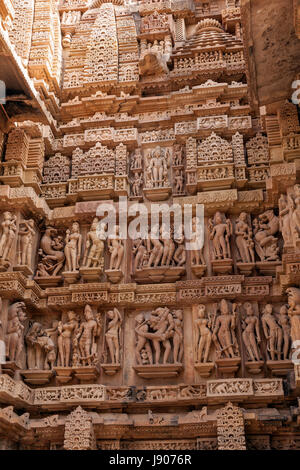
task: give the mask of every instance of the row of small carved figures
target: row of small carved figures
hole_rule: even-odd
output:
[[[280,199],[279,218],[273,210],[268,210],[251,221],[250,215],[243,211],[235,220],[235,224],[221,212],[217,211],[214,217],[209,219],[207,226],[212,248],[212,260],[228,260],[232,258],[230,241],[234,234],[237,253],[237,262],[255,264],[255,251],[261,262],[275,262],[280,261],[279,237],[281,232],[284,245],[297,247],[300,233],[298,210],[300,199],[296,194],[295,206],[287,208],[288,203],[283,195]],[[183,266],[186,261],[186,239],[190,242],[191,265],[207,265],[203,256],[205,223],[195,216],[191,222],[192,230],[188,238],[186,238],[180,221],[180,227],[175,227],[176,219],[170,227],[165,223],[155,223],[149,232],[147,221],[143,219],[143,236],[137,234],[133,243],[134,263],[134,271],[147,267],[170,266]],[[41,239],[39,252],[40,258],[36,276],[56,276],[65,267],[65,272],[78,272],[83,241],[79,222],[73,222],[71,229],[67,229],[65,237],[58,234],[58,230],[48,225]],[[125,242],[121,235],[120,226],[113,224],[113,227],[96,217],[87,233],[82,268],[103,268],[105,247],[106,242],[110,253],[109,271],[121,271],[125,250]],[[17,229],[17,217],[7,210],[3,213],[2,232],[0,239],[0,263],[3,269],[10,267],[16,237],[18,237],[17,252],[18,256],[17,265],[31,267],[33,256],[33,245],[37,230],[33,219],[21,221]]]

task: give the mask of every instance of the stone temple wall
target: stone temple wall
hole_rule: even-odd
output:
[[[299,409],[300,370],[297,345],[300,338],[300,125],[297,105],[287,100],[257,107],[248,24],[243,14],[243,0],[157,0],[133,2],[92,0],[33,1],[0,1],[0,60],[13,61],[16,77],[29,88],[22,100],[22,118],[15,119],[12,110],[21,109],[20,96],[10,95],[3,126],[0,119],[0,359],[0,449],[108,449],[193,450],[300,449]],[[150,208],[159,204],[183,209],[189,204],[192,235],[176,233],[176,216],[172,214],[170,231],[161,216],[150,234]],[[145,229],[146,236],[122,237],[123,218],[127,215],[130,234],[138,202],[149,211],[136,229]],[[99,237],[107,228],[97,210],[105,202],[116,215],[114,240]],[[203,246],[195,239],[199,204],[204,206]],[[36,120],[26,114],[29,96],[35,101]],[[298,9],[293,5],[296,38]]]

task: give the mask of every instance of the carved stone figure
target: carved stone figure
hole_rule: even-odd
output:
[[[254,313],[252,305],[250,302],[246,302],[243,307],[244,307],[245,315],[242,319],[242,326],[243,330],[242,337],[247,353],[249,361],[260,361],[259,346],[261,342],[260,330],[259,325],[259,321],[258,317]]]
[[[238,218],[236,222],[234,235],[235,234],[236,238],[235,239],[236,245],[238,249],[239,259],[242,263],[254,263],[255,259],[254,258],[254,243],[252,237],[252,230],[251,226],[247,223],[247,214],[243,211]]]
[[[282,330],[283,334],[283,340],[282,355],[283,353],[282,359],[285,360],[289,360],[291,341],[291,329],[290,320],[288,314],[288,310],[286,305],[284,305],[280,308],[280,312],[278,318],[278,322]]]
[[[145,315],[141,313],[136,316],[135,321],[136,342],[135,349],[135,353],[136,363],[141,365],[146,363],[153,364],[153,357],[149,339],[144,336],[145,333],[148,333],[149,329],[148,320],[143,316]]]
[[[296,246],[297,243],[300,237],[300,185],[298,184],[294,186],[293,197],[291,194],[288,198],[290,211],[290,219],[291,229],[294,245]]]
[[[96,268],[103,265],[104,261],[103,259],[104,251],[104,241],[101,236],[101,234],[104,234],[106,230],[106,224],[101,224],[99,230],[99,234],[98,231],[99,219],[94,217],[90,230],[87,234],[86,243],[86,247],[84,255],[83,264],[82,262],[83,267],[88,268]]]
[[[203,254],[203,246],[201,246],[199,234],[197,232],[197,228],[198,220],[195,216],[192,220],[192,237],[190,241],[190,242],[192,249],[190,250],[191,256],[191,264],[197,266],[201,265],[205,265],[205,260]]]
[[[220,212],[216,212],[214,219],[210,219],[209,223],[210,239],[212,240],[213,248],[214,259],[218,260],[227,259],[231,258],[230,242],[230,238],[232,234],[232,225],[230,219],[226,220],[224,215]]]
[[[26,265],[30,268],[32,261],[32,256],[33,242],[35,234],[34,219],[24,220],[24,221],[20,222],[19,231],[19,237],[18,260],[18,265]]]
[[[84,367],[85,365],[89,366],[93,365],[97,360],[98,347],[97,340],[100,334],[101,330],[101,326],[98,319],[99,318],[95,319],[92,309],[90,305],[86,305],[84,311],[84,320],[80,324],[78,329],[75,333],[73,344],[74,349],[79,349],[80,357],[80,362]]]
[[[198,306],[197,317],[195,320],[196,330],[196,362],[201,363],[208,363],[209,355],[211,347],[212,340],[211,321],[208,317],[206,319],[205,306],[204,304]]]
[[[145,240],[141,239],[136,239],[135,241],[134,239],[132,251],[134,255],[134,263],[133,267],[134,271],[140,270],[143,268],[144,264],[144,258],[147,252],[147,249],[145,245]]]
[[[130,169],[132,170],[141,169],[142,167],[142,153],[140,148],[136,149],[135,150],[131,157],[131,164]]]
[[[7,211],[3,215],[3,221],[1,224],[2,232],[0,240],[0,260],[2,265],[6,268],[8,268],[10,263],[10,254],[14,241],[16,237],[17,230],[16,223],[16,216],[11,213]]]
[[[169,160],[167,150],[164,150],[157,146],[154,150],[152,150],[148,158],[146,185],[149,188],[156,188],[163,187],[168,185],[168,172]]]
[[[46,370],[50,368],[52,369],[56,358],[55,351],[55,344],[44,329],[42,325],[38,322],[34,322],[29,330],[26,335],[27,353],[27,357],[28,369],[41,369]]]
[[[281,360],[282,350],[283,334],[281,326],[278,323],[275,315],[273,312],[273,308],[271,304],[267,304],[263,310],[263,314],[261,318],[264,334],[267,341],[267,351],[268,355],[272,361]]]
[[[79,268],[79,262],[81,253],[82,241],[82,237],[80,233],[80,226],[76,221],[72,226],[71,230],[66,230],[65,247],[64,251],[66,258],[66,263],[65,270],[68,272],[77,271]]]
[[[16,302],[9,307],[8,312],[8,320],[6,334],[6,355],[10,361],[15,362],[17,365],[19,362],[20,356],[24,348],[24,323],[26,319],[26,307],[24,302]]]
[[[162,364],[168,364],[172,350],[173,352],[173,363],[177,363],[181,362],[183,354],[183,339],[182,312],[181,310],[177,310],[172,314],[168,308],[159,307],[153,311],[148,320],[140,315],[136,319],[136,326],[135,330],[137,335],[136,352],[137,363],[142,364],[141,350],[146,349],[150,364],[159,365],[162,356]],[[150,344],[146,340],[150,340]],[[152,358],[154,354],[154,362]]]
[[[236,308],[236,304],[232,304],[232,314],[229,305],[231,305],[226,299],[222,299],[219,305],[219,315],[217,316],[213,330],[213,336],[212,338],[215,344],[218,357],[233,358],[238,355],[238,347],[235,330],[236,330],[237,317]]]
[[[63,367],[69,367],[70,365],[72,346],[74,335],[78,327],[78,321],[75,312],[71,311],[68,311],[67,316],[68,318],[66,322],[59,322],[58,327],[58,346],[60,366]]]
[[[116,226],[116,238],[112,239],[108,239],[108,244],[109,250],[111,254],[110,261],[110,270],[120,270],[124,255],[124,247],[122,239],[119,236],[119,226]]]
[[[138,197],[141,196],[141,188],[143,184],[143,177],[141,172],[140,174],[136,172],[132,181],[132,194],[134,197]]]
[[[292,239],[291,220],[291,215],[290,211],[293,204],[291,197],[288,198],[287,196],[282,194],[279,199],[279,215],[280,231],[281,231],[285,246],[289,246],[293,243]]]
[[[300,340],[300,288],[290,287],[286,290],[288,297],[288,302],[289,306],[288,313],[290,317],[291,321],[291,336],[293,342]]]
[[[107,361],[113,364],[120,364],[121,333],[122,319],[120,312],[115,308],[107,312],[107,316],[108,322],[107,329],[105,335],[105,339],[106,343],[109,353],[110,357],[110,361]]]
[[[48,226],[41,240],[40,245],[40,249],[39,253],[41,258],[41,260],[38,265],[37,274],[35,274],[39,277],[50,276],[57,276],[61,270],[63,266],[65,260],[65,256],[63,250],[64,246],[62,237],[57,235],[57,230],[50,226]]]
[[[279,226],[279,218],[275,215],[273,210],[268,210],[253,221],[254,230],[254,234],[255,248],[261,262],[268,261],[275,261],[279,260],[279,256],[278,239],[274,235],[278,234]]]

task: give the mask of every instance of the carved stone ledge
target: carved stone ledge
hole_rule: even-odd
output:
[[[101,267],[94,268],[90,267],[92,268],[80,268],[79,272],[83,280],[89,282],[99,282],[100,280],[100,278],[103,273],[103,268]]]
[[[234,375],[238,370],[240,366],[241,362],[241,358],[240,357],[237,357],[233,358],[216,359],[216,363],[217,369],[224,377],[228,377]]]
[[[53,374],[53,371],[49,370],[21,370],[20,372],[23,377],[25,382],[30,384],[33,385],[44,385],[50,382],[50,380]]]
[[[172,267],[168,266],[166,267],[162,267],[150,268],[145,268],[140,271],[136,271],[133,275],[133,277],[137,282],[142,283],[157,283],[162,282],[166,283],[178,281],[185,272],[185,267]]]
[[[260,273],[269,276],[275,276],[277,267],[281,265],[281,261],[266,261],[264,262],[256,262],[256,266]]]
[[[105,374],[110,376],[114,375],[121,369],[121,365],[119,364],[101,364],[101,368],[102,368]]]
[[[79,367],[73,367],[74,375],[82,384],[92,383],[96,380],[99,375],[99,369],[95,366],[81,366]]]
[[[204,274],[207,268],[207,266],[205,265],[195,265],[191,267],[193,273],[199,278],[201,278]]]
[[[119,270],[105,270],[105,273],[110,282],[111,282],[114,284],[116,284],[120,282],[123,277],[123,271]]]
[[[62,276],[42,276],[40,277],[36,275],[34,279],[40,287],[44,288],[57,287],[62,281]]]
[[[62,274],[65,281],[69,284],[74,284],[79,279],[80,275],[79,276],[79,271],[64,271]]]
[[[145,188],[143,190],[145,197],[149,200],[154,202],[159,201],[167,200],[171,194],[172,192],[172,188],[170,187],[165,187],[161,188],[153,188],[149,189]]]
[[[54,369],[56,376],[56,382],[59,384],[65,384],[71,381],[72,379],[72,375],[73,371],[72,367],[61,367],[57,366],[59,367],[54,367]]]
[[[177,377],[181,372],[183,367],[182,364],[161,364],[157,365],[144,365],[134,366],[135,371],[139,376],[147,379],[158,378],[166,378]]]
[[[277,376],[281,377],[282,376],[286,376],[289,371],[293,370],[294,366],[291,360],[287,360],[271,361],[268,360],[266,363],[268,368],[271,372],[273,376]]]
[[[14,378],[19,372],[21,368],[13,361],[6,361],[5,363],[1,364],[1,367],[4,374],[6,374],[12,378]]]
[[[215,274],[228,274],[232,272],[233,263],[232,259],[225,259],[223,260],[216,260],[212,261],[212,268]]]
[[[264,365],[264,362],[262,361],[247,361],[245,364],[247,371],[251,374],[255,375],[260,373]]]
[[[22,272],[26,277],[28,276],[32,276],[34,274],[32,269],[25,265],[17,265],[13,267],[14,272],[15,271]]]
[[[246,276],[250,276],[255,266],[255,263],[238,263],[236,264],[241,274],[245,275]]]
[[[201,377],[206,378],[208,378],[211,374],[215,366],[214,363],[195,363],[195,365],[194,366],[197,371]]]

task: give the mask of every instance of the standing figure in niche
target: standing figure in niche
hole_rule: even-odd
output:
[[[151,232],[149,237],[147,241],[147,250],[151,253],[150,256],[149,260],[148,267],[152,267],[152,263],[156,268],[158,266],[162,257],[164,251],[164,247],[159,239],[159,225],[156,225]],[[153,248],[151,248],[151,245],[153,245]],[[155,237],[157,236],[158,238]]]
[[[172,238],[172,229],[170,229],[170,233],[169,234],[165,224],[162,224],[160,232],[161,236],[161,240],[163,243],[163,255],[161,263],[162,266],[170,266],[173,259],[173,257],[175,250],[175,246],[174,242]]]
[[[183,236],[182,234],[181,238],[176,239],[177,246],[176,250],[174,254],[174,260],[177,265],[178,266],[182,266],[185,264],[186,260],[185,240],[184,234]]]
[[[217,354],[220,359],[222,355],[226,358],[233,358],[237,356],[238,348],[235,332],[236,326],[236,306],[237,305],[233,304],[232,309],[233,311],[231,315],[230,310],[228,303],[225,299],[222,299],[219,306],[220,314],[217,318],[213,332],[213,341],[215,342]]]
[[[32,247],[35,234],[34,221],[35,220],[31,219],[27,221],[25,220],[20,223],[19,234],[19,242],[18,263],[23,266],[26,265],[29,267],[31,266],[32,256]],[[24,226],[24,228],[20,227]]]
[[[278,322],[282,329],[283,337],[283,360],[288,360],[289,358],[290,349],[291,341],[291,330],[290,319],[288,315],[288,310],[286,305],[284,305],[280,308],[279,319],[278,317]]]
[[[247,223],[247,213],[242,212],[236,222],[235,233],[236,239],[235,239],[239,254],[239,260],[244,263],[255,263],[254,252],[254,243],[252,239],[252,235],[253,235],[251,226]]]
[[[242,326],[243,330],[242,336],[247,352],[250,361],[260,361],[259,344],[261,343],[261,339],[259,325],[259,321],[258,317],[254,313],[252,305],[249,301],[244,304],[244,308],[246,315],[242,322]]]
[[[287,196],[282,194],[280,198],[279,199],[279,216],[280,230],[282,234],[285,246],[286,245],[292,245],[291,219],[290,209],[291,205],[291,198],[287,199],[289,198]]]
[[[191,254],[191,262],[192,266],[205,265],[205,260],[203,254],[203,247],[205,246],[202,246],[199,233],[197,233],[197,228],[199,220],[196,216],[192,220],[192,236],[190,241],[191,249],[192,247]]]
[[[184,349],[183,340],[183,311],[180,309],[173,311],[174,323],[173,348],[173,361],[176,365],[176,363],[181,363],[182,361]]]
[[[70,272],[79,270],[79,262],[81,253],[82,241],[82,237],[80,233],[80,225],[76,222],[73,223],[71,231],[69,230],[66,231],[65,245],[66,267],[66,271]]]
[[[100,267],[103,259],[104,249],[104,234],[106,231],[106,224],[101,223],[99,233],[98,232],[99,219],[94,217],[90,230],[87,235],[86,246],[83,263],[84,268],[95,268]]]
[[[121,332],[122,318],[120,312],[115,308],[106,313],[109,321],[106,332],[105,336],[105,340],[109,351],[112,364],[120,364],[120,356],[121,336]]]
[[[70,367],[71,349],[72,341],[74,334],[78,327],[78,321],[76,315],[74,311],[68,311],[67,315],[68,319],[66,323],[59,322],[58,327],[58,346],[60,365],[62,367]]]
[[[212,240],[214,251],[214,259],[218,260],[222,260],[227,259],[231,257],[230,244],[230,237],[232,234],[232,225],[230,220],[225,220],[225,215],[218,211],[215,215],[214,219],[210,219],[209,223],[210,239]]]
[[[110,270],[120,270],[121,264],[123,260],[124,252],[124,246],[122,240],[119,235],[119,226],[116,226],[116,238],[108,240],[108,244],[109,250],[111,254],[110,263]]]
[[[9,212],[4,212],[3,216],[4,219],[1,225],[2,229],[2,235],[0,241],[0,258],[5,261],[8,261],[11,248],[12,248],[13,242],[16,236],[17,229],[16,224],[16,216]]]
[[[208,363],[209,354],[211,346],[212,339],[211,324],[210,320],[205,316],[205,305],[201,304],[198,307],[197,317],[195,321],[196,327],[196,363]]]
[[[290,195],[289,197],[289,201],[291,226],[292,234],[294,242],[295,244],[300,237],[300,185],[298,184],[294,186],[294,197],[293,199]]]
[[[142,239],[137,239],[133,241],[133,246],[132,251],[134,255],[134,272],[138,270],[142,269],[144,257],[147,252],[147,250],[145,246],[145,241]]]
[[[264,308],[262,318],[261,318],[264,334],[267,341],[267,351],[272,361],[279,360],[281,359],[282,350],[283,334],[281,326],[277,322],[276,318],[273,312],[273,308],[271,304],[267,304]]]
[[[78,345],[80,353],[80,360],[83,365],[91,366],[97,359],[97,343],[96,339],[100,334],[100,326],[99,322],[95,318],[92,309],[90,305],[86,305],[84,312],[84,320],[81,324],[75,335],[75,341],[74,345],[76,346],[78,340]]]
[[[26,307],[24,302],[16,302],[9,307],[8,312],[8,319],[6,335],[6,356],[13,362],[18,363],[21,354],[24,348],[24,323],[27,318],[26,315]]]

